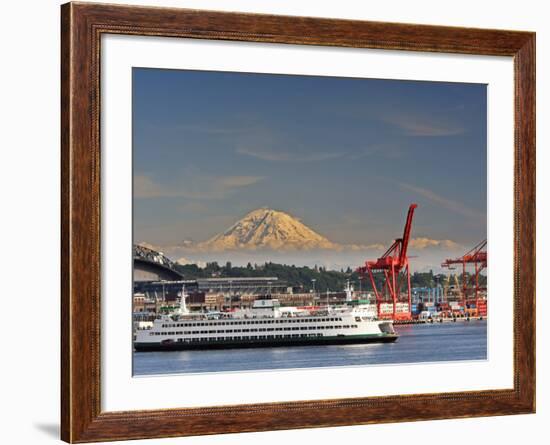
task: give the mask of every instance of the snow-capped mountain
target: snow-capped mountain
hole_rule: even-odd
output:
[[[302,250],[325,249],[336,249],[337,245],[308,227],[296,218],[284,212],[265,208],[252,211],[225,231],[204,242],[199,244],[199,250],[218,251],[248,249],[249,250],[265,249],[278,250]]]

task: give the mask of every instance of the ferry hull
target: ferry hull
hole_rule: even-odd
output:
[[[293,346],[331,345],[354,344],[381,343],[389,343],[394,342],[398,339],[398,334],[374,334],[372,335],[338,336],[332,337],[306,338],[273,339],[227,340],[222,340],[214,342],[164,342],[160,343],[156,342],[134,342],[134,348],[137,352],[160,351],[197,350],[228,349]]]

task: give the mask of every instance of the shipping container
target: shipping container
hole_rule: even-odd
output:
[[[401,313],[408,313],[409,311],[409,307],[408,303],[396,303],[396,312]]]

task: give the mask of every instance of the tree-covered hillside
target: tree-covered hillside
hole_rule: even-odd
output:
[[[229,262],[222,266],[216,262],[212,262],[201,268],[194,264],[176,266],[186,279],[221,277],[275,277],[291,286],[302,289],[306,292],[312,289],[314,279],[316,290],[322,292],[327,290],[340,291],[344,289],[347,280],[350,280],[357,290],[359,286],[359,275],[350,269],[337,271],[326,269],[322,267],[311,267],[278,264],[270,262],[259,265],[250,263],[244,267],[235,267]],[[444,285],[449,279],[450,284],[454,284],[455,280],[453,275],[448,279],[445,274],[435,274],[431,271],[424,273],[416,272],[411,275],[411,287],[434,287],[439,284]],[[369,280],[364,280],[361,285],[363,289],[369,291],[372,287]],[[486,282],[486,276],[481,276],[482,283]],[[377,277],[377,283],[381,284],[381,277]],[[460,274],[457,281],[461,282]]]

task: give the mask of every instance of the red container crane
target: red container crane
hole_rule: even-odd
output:
[[[375,294],[378,314],[379,318],[387,318],[391,316],[394,320],[411,319],[411,286],[409,264],[407,253],[411,230],[413,217],[417,204],[413,203],[409,208],[402,238],[395,239],[390,248],[385,252],[383,256],[374,261],[366,261],[364,266],[358,267],[357,272],[364,278],[368,274]],[[408,310],[405,312],[401,311],[397,312],[397,304],[400,297],[402,281],[403,277],[406,279],[407,286]],[[391,314],[381,312],[381,305],[384,301],[388,301],[388,296],[393,304],[393,309]],[[384,284],[379,291],[374,278],[374,273],[380,273],[384,273]],[[400,274],[403,269],[405,270],[405,277]],[[383,300],[383,296],[387,297]]]
[[[478,307],[480,303],[480,291],[486,290],[486,286],[480,286],[479,281],[480,273],[487,268],[487,240],[483,240],[475,246],[463,256],[458,258],[445,260],[441,265],[452,270],[456,264],[462,264],[463,273],[462,276],[462,301],[465,312],[466,310],[467,303],[472,300],[472,294]],[[468,280],[466,277],[466,269],[469,264],[474,264],[474,274]]]

